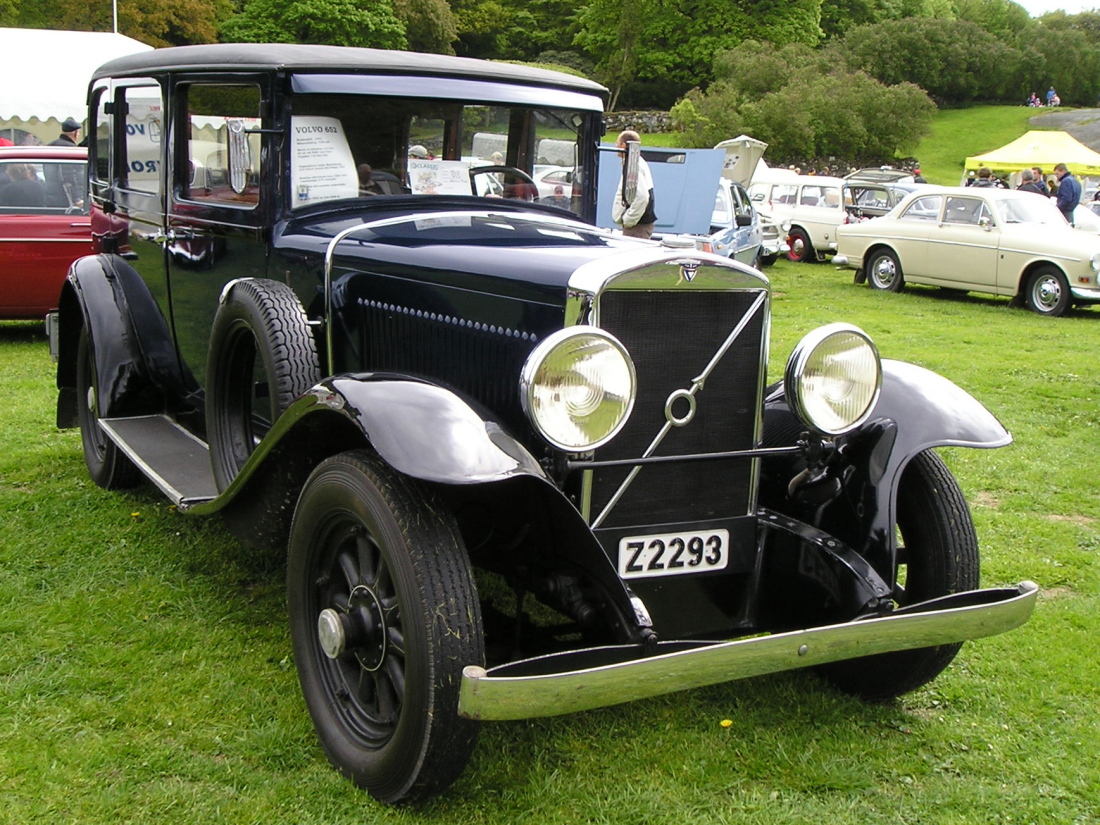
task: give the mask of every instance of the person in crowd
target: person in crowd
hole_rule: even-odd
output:
[[[968,173],[965,183],[965,186],[969,187],[974,185],[976,182],[975,171],[971,169]]]
[[[564,195],[564,190],[562,185],[555,185],[552,196],[542,197],[539,203],[567,210],[571,209],[571,200]]]
[[[1054,168],[1055,175],[1058,179],[1058,187],[1056,204],[1068,222],[1073,225],[1073,210],[1079,204],[1082,193],[1081,185],[1069,171],[1065,163],[1059,163]]]
[[[913,169],[914,183],[926,183],[927,181],[923,176],[920,168],[918,167]]]
[[[1037,166],[1032,168],[1033,176],[1035,184],[1039,187],[1040,193],[1048,197],[1052,194],[1047,185],[1041,168]]]
[[[987,167],[980,167],[977,173],[977,177],[972,185],[976,187],[985,188],[995,187],[996,185],[992,171]]]
[[[1056,91],[1052,85],[1048,90],[1046,94],[1046,104],[1048,107],[1056,105],[1053,100],[1057,97]]]
[[[623,234],[631,237],[650,238],[653,232],[656,220],[654,188],[650,170],[645,160],[639,157],[637,186],[633,199],[628,202],[624,198],[621,175],[612,206],[612,217],[616,224],[622,226]],[[635,130],[625,130],[617,137],[616,146],[625,162],[627,144],[631,142],[640,143],[640,136]]]
[[[82,173],[82,167],[78,164],[65,164],[60,166],[60,177],[63,188],[71,205],[78,207],[83,206],[85,185]],[[59,137],[50,142],[49,146],[65,146],[74,147],[78,145],[79,133],[81,129],[81,123],[69,116],[63,121]]]
[[[423,160],[431,159],[428,150],[423,145],[417,144],[411,146],[408,152],[408,156],[410,159]]]
[[[45,207],[45,189],[42,182],[37,179],[33,166],[23,163],[8,163],[4,169],[6,175],[0,177],[0,206],[10,206],[36,208]]]
[[[1021,183],[1017,188],[1018,191],[1022,191],[1031,192],[1042,195],[1043,191],[1035,181],[1034,173],[1032,169],[1024,169],[1021,173]]]

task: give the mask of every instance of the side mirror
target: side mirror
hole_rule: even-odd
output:
[[[979,218],[979,226],[986,231],[990,231],[992,228],[992,220],[990,216],[984,215]]]
[[[633,202],[637,192],[638,180],[638,168],[641,151],[640,143],[632,141],[627,143],[623,164],[622,193],[623,204],[627,205]]]
[[[751,226],[752,222],[752,215],[744,212],[740,212],[735,215],[735,222],[736,226],[741,227]]]

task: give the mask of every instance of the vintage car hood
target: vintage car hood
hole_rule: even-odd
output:
[[[541,210],[517,208],[506,203],[496,204],[489,200],[418,198],[418,210],[360,211],[342,210],[303,215],[276,227],[275,248],[283,254],[325,257],[331,238],[351,230],[334,250],[334,269],[366,269],[396,273],[406,269],[418,271],[420,280],[432,280],[475,290],[487,289],[525,299],[560,302],[572,273],[587,262],[642,248],[660,249],[658,243],[631,239]]]

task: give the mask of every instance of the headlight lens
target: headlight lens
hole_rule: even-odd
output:
[[[1094,272],[1100,272],[1100,253],[1094,253],[1091,257],[1091,267]]]
[[[578,326],[567,328],[551,335],[537,346],[528,358],[521,373],[521,396],[525,412],[539,433],[556,447],[568,452],[585,452],[606,443],[617,434],[629,417],[636,395],[636,375],[634,365],[625,348],[615,337],[595,327]]]
[[[786,393],[792,409],[804,423],[823,435],[840,435],[862,424],[870,414],[876,404],[881,386],[882,370],[878,352],[870,338],[861,330],[849,324],[832,324],[820,328],[805,336],[796,347],[788,362],[785,375]]]

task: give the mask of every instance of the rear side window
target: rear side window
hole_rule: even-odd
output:
[[[125,114],[125,132],[123,146],[123,155],[116,171],[120,186],[131,191],[160,195],[162,191],[161,179],[163,150],[163,103],[159,85],[145,86],[129,86],[118,90],[116,99]]]
[[[84,200],[85,163],[77,161],[63,161],[14,159],[0,163],[0,214],[60,214],[79,210]]]
[[[261,91],[257,85],[194,84],[184,88],[187,110],[187,180],[183,188],[183,196],[188,199],[253,209],[259,201],[259,188],[261,169],[261,137],[260,133]]]

